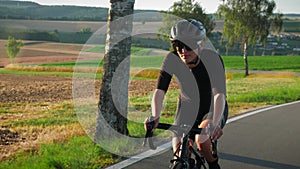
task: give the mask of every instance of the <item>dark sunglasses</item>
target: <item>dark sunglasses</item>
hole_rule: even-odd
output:
[[[197,44],[191,45],[189,46],[180,41],[175,41],[174,44],[175,49],[178,51],[183,51],[181,50],[185,48],[187,51],[191,51],[197,48],[199,46]]]

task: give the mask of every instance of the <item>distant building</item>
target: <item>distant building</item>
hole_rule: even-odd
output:
[[[293,51],[300,52],[300,48],[293,48]]]

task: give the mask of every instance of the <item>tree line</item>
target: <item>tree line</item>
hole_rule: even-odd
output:
[[[41,5],[37,3],[24,1],[0,1],[0,19],[24,19],[29,20],[54,20],[77,21],[107,21],[108,15],[108,8],[96,7],[91,7],[73,6],[65,5],[55,6]],[[154,14],[149,14],[145,15],[140,15],[136,18],[133,19],[136,21],[161,21],[161,16]],[[134,13],[153,12],[157,10],[134,10]]]

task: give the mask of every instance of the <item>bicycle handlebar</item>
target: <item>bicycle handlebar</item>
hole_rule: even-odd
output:
[[[169,129],[173,131],[183,131],[187,132],[190,131],[195,133],[196,134],[201,134],[202,130],[202,128],[193,128],[189,126],[185,125],[174,125],[163,123],[159,123],[157,127],[159,129],[169,130]]]
[[[172,132],[182,131],[187,133],[191,131],[195,133],[196,134],[201,134],[202,130],[202,128],[193,128],[186,125],[178,126],[180,125],[174,125],[163,123],[159,123],[157,127],[158,129],[169,130],[174,131]],[[153,143],[152,136],[153,136],[153,132],[152,131],[154,127],[154,121],[151,121],[147,124],[147,128],[145,138],[143,144],[143,146],[146,146],[148,141],[150,149],[155,150],[156,148]]]

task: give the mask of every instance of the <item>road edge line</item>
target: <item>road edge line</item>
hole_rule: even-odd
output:
[[[172,145],[171,142],[168,142],[162,145],[157,147],[156,150],[148,150],[135,156],[131,157],[130,158],[120,162],[114,165],[107,168],[105,169],[120,169],[135,163],[151,156],[162,153],[162,152],[167,151],[167,149],[171,148]]]

